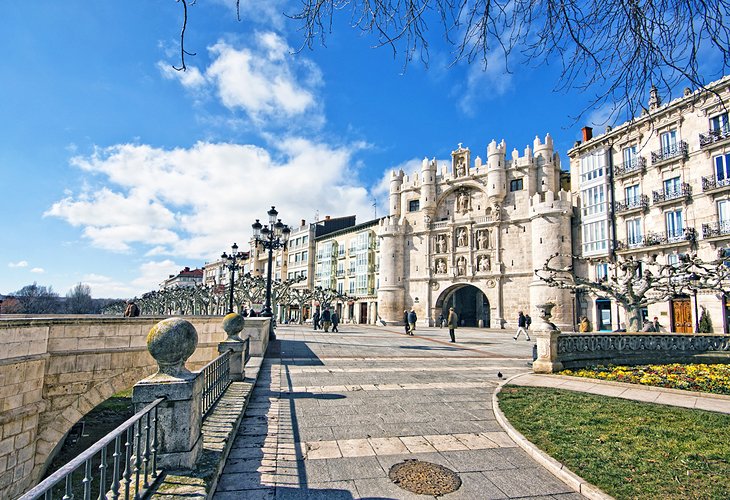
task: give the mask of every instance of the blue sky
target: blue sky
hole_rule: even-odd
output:
[[[373,198],[378,201],[378,215],[384,215],[384,178],[391,169],[404,167],[410,173],[424,156],[446,160],[460,142],[482,157],[492,138],[521,150],[536,137],[550,133],[567,169],[566,152],[580,136],[580,127],[603,113],[595,109],[577,124],[574,119],[590,101],[591,94],[554,92],[560,65],[529,67],[515,60],[508,75],[497,58],[485,73],[479,65],[452,65],[449,47],[433,44],[428,68],[415,61],[404,70],[402,57],[385,48],[373,49],[375,41],[340,23],[324,46],[301,50],[301,33],[280,14],[287,1],[243,2],[243,22],[237,22],[232,0],[202,1],[191,7],[186,48],[197,55],[187,57],[188,72],[176,72],[181,6],[172,0],[136,0],[129,2],[69,0],[62,2],[18,2],[4,5],[0,14],[0,45],[4,50],[0,73],[0,208],[4,225],[0,247],[0,293],[9,293],[35,281],[64,294],[79,281],[90,284],[93,297],[130,297],[154,288],[169,274],[213,260],[234,242],[244,247],[251,233],[250,224],[275,204],[285,224],[322,217],[356,214],[360,222],[373,218]]]

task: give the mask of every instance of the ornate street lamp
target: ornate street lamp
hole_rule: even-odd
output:
[[[232,251],[229,256],[225,251],[220,257],[227,263],[224,263],[224,267],[230,270],[229,304],[229,308],[228,312],[229,314],[233,312],[233,303],[234,299],[233,295],[235,272],[237,265],[237,261],[247,258],[247,254],[244,252],[238,252],[238,247],[236,243],[231,246]]]
[[[254,234],[255,245],[260,245],[268,251],[268,259],[266,289],[266,296],[264,308],[262,316],[271,318],[273,315],[271,308],[272,265],[273,250],[281,248],[285,248],[291,231],[289,227],[281,222],[281,219],[277,219],[278,212],[273,205],[267,213],[269,220],[269,225],[262,225],[257,218],[252,226]],[[270,324],[270,339],[275,339],[273,320]]]

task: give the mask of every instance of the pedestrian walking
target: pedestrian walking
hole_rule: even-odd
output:
[[[315,331],[318,330],[320,318],[320,313],[318,309],[314,312],[312,319],[313,323],[313,328]]]
[[[529,334],[526,327],[527,326],[526,317],[523,312],[524,311],[519,311],[518,318],[518,326],[517,331],[513,339],[516,341],[521,333],[524,333],[527,341],[531,341],[530,340]]]
[[[529,331],[531,323],[531,318],[529,314],[526,314],[525,317],[526,326],[526,330],[527,330],[529,334]]]
[[[449,310],[447,321],[447,324],[449,331],[450,338],[452,343],[455,343],[455,330],[458,326],[459,319],[457,314],[452,307]]]
[[[443,313],[441,313],[438,318],[438,323],[440,328],[442,328],[444,326],[445,320]]]
[[[408,312],[409,333],[412,337],[414,335],[413,331],[414,332],[416,328],[417,316],[415,311],[413,307],[409,313]]]
[[[325,308],[321,316],[322,326],[324,330],[325,333],[329,332],[329,329],[331,325],[331,314],[328,308]]]
[[[410,334],[409,317],[409,312],[408,310],[404,310],[404,314],[403,318],[405,334],[408,335]]]
[[[336,310],[332,312],[331,317],[332,329],[332,333],[337,332],[339,333],[338,327],[339,321],[339,316]]]
[[[140,309],[137,305],[133,299],[127,301],[127,305],[124,312],[124,316],[127,317],[138,317],[140,314]]]

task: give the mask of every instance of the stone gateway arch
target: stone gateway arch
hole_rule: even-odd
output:
[[[459,317],[459,326],[474,327],[480,327],[491,328],[491,318],[490,303],[487,295],[476,286],[468,284],[457,284],[451,286],[442,292],[434,302],[435,313],[437,318],[439,314],[443,314],[443,318],[448,318],[449,308],[453,307]]]

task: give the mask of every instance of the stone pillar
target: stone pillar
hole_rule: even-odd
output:
[[[159,443],[158,464],[162,467],[169,469],[193,469],[202,451],[202,413],[201,404],[203,380],[198,374],[190,372],[185,366],[185,361],[194,353],[198,340],[197,332],[192,324],[180,318],[170,318],[160,322],[151,329],[147,337],[147,348],[158,364],[158,372],[136,384],[133,390],[133,401],[137,412],[156,398],[164,397],[165,401],[158,406],[158,418],[157,427]]]
[[[540,320],[537,324],[533,323],[531,330],[536,338],[537,346],[537,358],[533,363],[533,372],[538,373],[553,373],[562,370],[563,366],[558,358],[557,345],[557,341],[560,331],[549,320],[551,314],[551,310],[555,304],[551,303],[537,304],[536,307],[540,313]]]
[[[249,340],[248,336],[244,341],[238,334],[243,330],[245,321],[243,317],[236,313],[230,313],[223,318],[223,328],[227,335],[227,339],[219,343],[217,351],[221,354],[229,350],[233,351],[229,360],[230,379],[233,381],[242,381],[245,376],[245,364],[248,358],[249,350]]]

